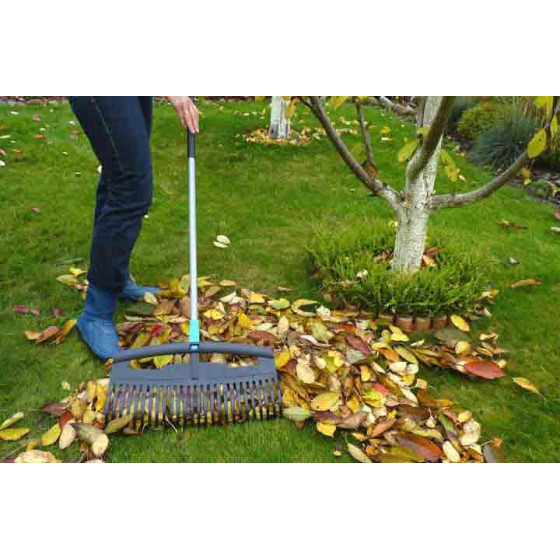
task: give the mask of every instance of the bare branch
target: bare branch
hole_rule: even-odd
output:
[[[431,198],[429,207],[432,209],[451,208],[455,208],[468,205],[484,199],[506,184],[510,180],[518,174],[521,170],[529,161],[526,150],[509,168],[485,185],[473,191],[462,193],[455,193],[436,195]]]
[[[366,153],[367,161],[376,168],[372,149],[370,134],[365,122],[363,109],[360,97],[354,97],[354,102],[356,107],[362,133],[363,140]]]
[[[413,117],[416,113],[416,110],[412,107],[406,105],[400,104],[390,100],[384,96],[372,96],[372,101],[373,103],[393,112],[401,116],[409,115]]]
[[[407,169],[409,180],[413,180],[425,167],[437,148],[446,126],[450,112],[456,97],[450,96],[444,96],[430,125],[427,133],[423,139],[418,155],[414,157]]]
[[[348,167],[369,190],[388,201],[392,208],[397,212],[400,207],[400,199],[399,194],[390,187],[379,180],[369,175],[352,154],[334,127],[325,111],[322,103],[317,96],[309,96],[312,111],[323,126],[328,137]]]

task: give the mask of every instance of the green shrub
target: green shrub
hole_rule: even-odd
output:
[[[316,230],[313,240],[308,249],[311,264],[322,284],[323,289],[333,292],[338,300],[378,312],[388,309],[400,314],[424,315],[433,317],[455,312],[459,313],[473,310],[487,285],[488,267],[483,257],[473,250],[464,248],[464,242],[447,238],[429,239],[429,245],[444,248],[436,257],[436,267],[423,269],[413,275],[395,273],[389,267],[386,260],[377,258],[385,252],[394,250],[395,233],[391,228],[376,223],[362,225],[359,230],[346,228]],[[358,274],[367,271],[367,275],[359,279]]]
[[[503,114],[505,105],[494,102],[485,102],[463,112],[462,117],[457,127],[457,132],[463,141],[473,142],[480,134],[489,130],[499,121]]]
[[[460,96],[456,98],[448,118],[447,129],[447,133],[453,133],[457,132],[457,127],[465,111],[472,108],[476,105],[476,101],[474,97],[462,97]]]
[[[513,106],[504,115],[502,120],[489,130],[480,135],[476,140],[470,155],[471,159],[476,163],[490,166],[495,170],[502,170],[508,167],[524,150],[539,126],[538,122],[532,117],[526,114],[517,107]]]

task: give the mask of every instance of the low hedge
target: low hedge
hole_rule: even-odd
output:
[[[316,229],[313,239],[307,250],[313,274],[321,282],[323,290],[334,295],[336,302],[351,304],[379,313],[387,310],[402,315],[437,317],[452,313],[466,313],[475,308],[488,284],[489,276],[489,265],[482,255],[471,249],[465,249],[464,244],[451,238],[431,238],[426,246],[440,248],[435,257],[436,266],[423,268],[413,275],[393,272],[388,261],[394,246],[395,232],[391,227],[374,222],[358,228]]]

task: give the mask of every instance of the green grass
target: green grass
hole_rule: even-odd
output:
[[[24,329],[38,329],[58,321],[48,317],[54,307],[61,307],[64,319],[76,317],[82,305],[79,296],[54,279],[68,269],[67,260],[88,257],[98,165],[84,136],[73,136],[72,114],[67,106],[16,108],[20,115],[10,115],[11,107],[0,108],[0,136],[10,134],[10,139],[0,139],[0,147],[9,152],[0,173],[0,417],[22,410],[28,413],[27,426],[44,430],[51,422],[38,412],[42,404],[62,398],[61,380],[73,384],[103,375],[103,367],[91,356],[75,332],[59,347],[33,345],[24,339]],[[203,104],[202,132],[198,141],[199,273],[234,279],[244,286],[273,294],[279,285],[289,286],[298,297],[318,297],[317,286],[309,277],[305,261],[305,246],[310,242],[313,222],[327,227],[344,221],[360,229],[365,219],[391,220],[391,211],[379,200],[370,196],[344,166],[326,139],[303,147],[267,147],[244,143],[237,135],[263,125],[262,104],[232,103],[221,106]],[[509,374],[528,377],[542,389],[546,400],[520,390],[507,378],[487,383],[472,381],[452,373],[436,371],[425,373],[434,393],[448,397],[473,410],[487,437],[501,436],[511,461],[556,461],[560,453],[560,393],[556,379],[560,364],[558,299],[560,295],[560,238],[549,232],[551,208],[527,198],[522,191],[507,188],[477,206],[437,213],[432,220],[433,231],[450,231],[462,238],[466,246],[475,246],[498,264],[494,267],[494,285],[501,290],[492,318],[476,326],[477,330],[498,329],[501,345],[512,350]],[[332,461],[333,443],[309,429],[299,430],[284,420],[277,422],[182,432],[148,432],[142,439],[113,437],[109,454],[112,461]],[[144,283],[176,277],[188,269],[185,140],[170,106],[158,106],[155,113],[153,147],[156,184],[154,202],[133,257],[132,272]],[[399,186],[405,167],[396,161],[396,150],[413,134],[411,127],[376,109],[368,108],[376,157],[384,181]],[[467,181],[460,187],[471,188],[488,179],[488,173],[457,158]],[[515,291],[508,288],[511,281],[526,277],[539,277],[543,283],[539,288]],[[18,304],[41,308],[42,317],[18,316],[11,309]],[[504,231],[497,225],[501,218],[526,225],[527,231]],[[231,238],[231,247],[225,251],[214,248],[211,241],[222,232]],[[394,142],[380,143],[380,128],[389,125]],[[441,175],[437,185],[439,192],[458,188]],[[14,448],[14,444],[2,443],[0,458]],[[505,264],[508,255],[522,263],[514,268]],[[33,138],[45,126],[46,142]],[[36,123],[31,116],[39,112],[44,120]],[[355,149],[359,139],[345,136]],[[350,106],[341,111],[353,119]],[[24,150],[20,156],[11,151],[13,147]],[[250,112],[247,118],[235,112]]]

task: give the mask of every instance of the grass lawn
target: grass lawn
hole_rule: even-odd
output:
[[[98,165],[84,136],[71,133],[77,128],[68,105],[48,107],[0,107],[0,145],[7,153],[0,177],[0,420],[21,409],[28,414],[27,424],[43,430],[53,422],[39,412],[42,405],[66,396],[60,382],[66,380],[74,387],[81,381],[102,376],[104,371],[74,331],[60,347],[33,345],[24,338],[24,329],[37,330],[79,315],[82,300],[55,278],[67,271],[71,259],[84,258],[80,266],[87,267]],[[346,221],[360,228],[364,220],[393,220],[389,208],[372,196],[349,173],[326,138],[304,147],[286,146],[268,147],[246,143],[236,135],[266,124],[262,103],[204,104],[198,155],[199,274],[234,279],[241,285],[273,295],[279,285],[291,287],[296,296],[318,298],[317,288],[306,270],[305,249],[312,233],[312,224]],[[492,382],[469,380],[455,373],[436,371],[423,373],[435,394],[447,397],[472,410],[483,427],[483,439],[501,436],[510,461],[556,461],[560,455],[560,392],[556,377],[560,369],[560,310],[560,236],[550,233],[552,208],[528,198],[521,190],[505,188],[486,201],[464,209],[441,211],[432,220],[432,228],[454,231],[468,245],[482,246],[494,266],[494,286],[501,290],[492,318],[476,324],[476,330],[498,329],[501,346],[511,349],[508,377]],[[110,461],[332,461],[333,443],[310,429],[298,430],[290,423],[283,421],[179,432],[147,432],[142,439],[113,437],[110,450]],[[132,271],[140,282],[148,283],[179,276],[188,270],[188,255],[185,137],[170,106],[156,107],[153,146],[155,177],[154,203],[134,253]],[[412,128],[378,109],[367,108],[367,119],[375,123],[371,136],[383,180],[396,187],[403,180],[404,164],[397,163],[396,152],[406,136],[412,138]],[[488,179],[488,173],[457,158],[467,181],[460,188],[471,188]],[[512,376],[527,376],[542,390],[545,399],[523,391],[511,382]],[[509,290],[511,281],[535,276],[543,282],[539,288]],[[14,304],[40,308],[41,318],[13,313]],[[211,243],[217,234],[227,234],[232,242],[228,250],[216,249]],[[502,230],[497,223],[502,219],[525,225],[527,230]],[[436,187],[441,191],[457,188],[441,174]],[[380,142],[382,126],[390,126],[393,142]],[[0,443],[0,458],[15,448],[16,444]],[[55,306],[63,310],[61,319],[51,317]],[[299,109],[295,119],[313,120]],[[507,265],[509,255],[521,262],[516,266]],[[339,111],[354,119],[350,106]],[[346,136],[351,144],[358,144],[358,138]],[[34,113],[42,116],[42,122],[32,120]]]

